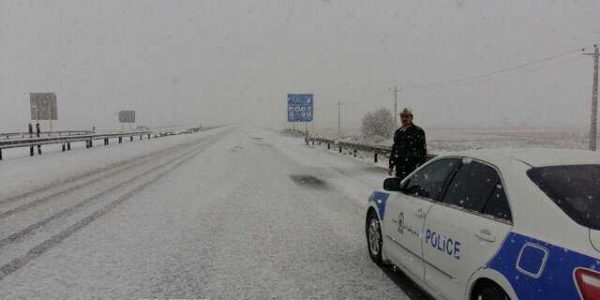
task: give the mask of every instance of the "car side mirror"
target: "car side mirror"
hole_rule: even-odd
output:
[[[384,190],[389,191],[402,191],[403,188],[401,184],[402,183],[402,179],[400,178],[392,177],[390,178],[385,178],[383,186]]]

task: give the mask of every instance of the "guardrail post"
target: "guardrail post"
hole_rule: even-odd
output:
[[[331,144],[329,143],[327,143],[327,149],[330,150],[331,146]]]
[[[0,147],[0,160],[2,160],[2,150]]]
[[[62,152],[66,151],[66,147],[64,143],[62,145]]]
[[[92,148],[93,146],[93,139],[90,139],[89,142],[89,148]]]
[[[312,141],[312,146],[316,145],[315,144],[315,141],[313,139]]]
[[[105,146],[109,145],[109,139],[107,138],[104,139],[104,144]]]
[[[121,144],[122,142],[122,137],[119,137],[118,139],[118,143]]]
[[[70,151],[71,150],[71,146],[70,142],[67,142],[67,151]]]
[[[358,150],[354,149],[353,154],[354,157],[357,157],[357,151]]]
[[[34,156],[34,146],[30,146],[30,156]]]
[[[148,139],[151,139],[151,134],[148,134],[147,138],[148,136]]]
[[[375,152],[374,155],[374,162],[377,163],[378,161],[378,153]]]
[[[40,127],[39,120],[37,124],[36,122],[36,137],[40,138],[40,131],[41,133]],[[37,145],[37,149],[38,155],[41,155],[41,145]]]
[[[339,146],[339,153],[342,153],[342,146]]]
[[[130,136],[130,141],[132,142],[134,137],[132,136]]]

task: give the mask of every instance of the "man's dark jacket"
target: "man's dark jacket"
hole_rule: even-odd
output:
[[[394,135],[394,142],[390,156],[389,165],[390,169],[396,166],[396,177],[404,178],[405,177],[426,161],[427,152],[426,147],[426,139],[424,130],[414,124],[404,129],[397,129]]]

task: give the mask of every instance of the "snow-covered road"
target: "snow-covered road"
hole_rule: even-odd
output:
[[[136,299],[140,298],[217,299],[410,299],[422,298],[422,294],[400,274],[379,268],[369,260],[364,239],[364,211],[370,191],[381,186],[385,171],[372,164],[325,150],[304,145],[303,140],[264,130],[234,127],[224,127],[196,134],[120,145],[108,149],[78,150],[71,153],[49,153],[39,158],[16,158],[0,162],[0,299]]]

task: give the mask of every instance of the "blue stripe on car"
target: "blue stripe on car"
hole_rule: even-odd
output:
[[[486,268],[498,271],[509,281],[518,297],[522,299],[542,299],[546,300],[559,299],[580,299],[573,276],[573,271],[578,267],[583,267],[595,270],[600,270],[600,261],[592,257],[577,252],[516,233],[510,233],[507,237],[498,253],[487,263]]]
[[[389,193],[374,191],[369,198],[369,202],[374,202],[376,206],[381,220],[383,220],[385,212],[386,202],[390,195]]]

